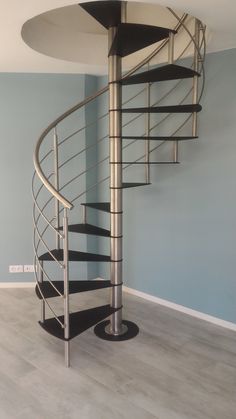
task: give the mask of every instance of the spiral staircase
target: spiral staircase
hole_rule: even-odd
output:
[[[138,326],[122,318],[122,239],[123,189],[151,185],[150,165],[178,164],[178,142],[197,139],[197,114],[201,109],[200,102],[204,87],[205,27],[200,21],[185,14],[180,16],[171,9],[167,10],[176,20],[176,25],[173,29],[126,22],[126,2],[114,1],[96,1],[78,5],[108,30],[108,68],[109,82],[107,86],[87,98],[59,117],[46,128],[37,142],[34,154],[35,170],[32,183],[33,201],[34,243],[35,261],[36,293],[41,302],[41,319],[39,323],[44,330],[65,342],[65,365],[70,366],[70,340],[95,325],[95,334],[100,338],[115,341],[130,339],[138,334]],[[74,294],[96,290],[110,287],[110,304],[75,312],[70,312],[70,296]],[[110,280],[90,279],[86,280],[70,279],[71,266],[77,262],[110,263]],[[110,241],[110,254],[106,255],[82,250],[74,240],[74,236],[101,237]],[[108,112],[91,121],[86,125],[78,128],[79,114],[87,106],[103,98],[109,105]],[[154,48],[152,52],[131,70],[122,74],[122,61],[124,57],[150,45]],[[123,182],[123,172],[128,169],[132,170],[135,165],[143,165],[145,178],[142,182]],[[86,130],[90,128],[97,130],[99,124],[105,124],[109,119],[109,134],[84,144]],[[151,156],[165,144],[171,144],[173,157],[169,160],[152,161]],[[171,120],[177,114],[184,116],[172,134],[163,136],[155,134],[163,124],[172,126]],[[171,82],[171,86],[158,100],[152,103],[151,92],[154,87],[161,82]],[[162,101],[174,99],[176,90],[184,87],[185,79],[191,79],[191,88],[184,90],[180,102],[176,104],[161,105]],[[183,31],[188,35],[188,41],[177,58],[175,52],[175,41]],[[136,136],[134,132],[125,134],[125,127],[134,127],[143,115],[145,119],[145,129]],[[166,51],[169,64],[153,66],[153,61],[161,51]],[[123,151],[137,146],[138,157],[124,162]],[[98,196],[102,188],[109,196],[106,202],[96,201],[90,202],[91,196]],[[177,63],[188,50],[191,55],[191,63],[187,67]],[[129,85],[135,85],[135,94],[122,101],[122,94]],[[82,167],[81,162],[88,151],[94,156],[90,167]],[[109,222],[109,229],[98,226],[100,218],[99,214],[103,214]],[[103,167],[101,178],[97,178],[98,170],[94,176],[94,170]],[[159,114],[165,114],[157,123],[153,117]],[[143,106],[136,106],[142,100],[144,94],[146,102]],[[192,131],[188,135],[180,135],[186,128]],[[125,114],[130,116],[126,123],[121,121]],[[89,173],[93,173],[91,184],[87,183]],[[135,106],[125,106],[134,101]],[[140,145],[144,146],[144,152],[140,151]],[[58,302],[57,296],[64,302]],[[88,221],[93,219],[93,225]]]

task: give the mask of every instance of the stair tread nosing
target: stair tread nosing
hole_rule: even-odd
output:
[[[69,225],[68,227],[68,231],[76,233],[84,234],[101,236],[106,237],[110,237],[110,231],[93,225],[85,223],[83,224],[77,224]],[[62,227],[60,227],[60,230],[62,230]]]
[[[117,109],[119,110],[123,113],[187,113],[200,112],[202,109],[201,105],[197,104],[188,104],[184,105],[175,105],[163,106],[155,107],[156,106],[149,107],[133,108],[129,108]]]
[[[199,138],[196,136],[177,136],[179,137],[173,136],[147,136],[123,136],[120,138],[124,139],[129,140],[137,139],[135,140],[148,140],[153,141],[151,140],[162,141],[181,141],[197,139]]]
[[[110,260],[110,256],[104,255],[94,254],[90,253],[71,250],[70,249],[68,253],[69,261],[80,262],[87,262],[91,261],[98,262],[109,262]],[[63,261],[63,249],[52,249],[51,252],[55,258],[59,261]],[[50,253],[48,252],[45,253],[39,257],[39,260],[46,261],[54,261],[54,260]]]
[[[58,338],[66,341],[72,339],[85,331],[103,320],[120,309],[113,309],[110,305],[105,305],[73,313],[70,313],[70,329],[69,338],[67,339],[64,338],[64,330],[56,319],[54,318],[47,319],[43,322],[39,322],[40,326],[46,331],[50,334]],[[57,317],[64,325],[64,315]]]
[[[173,80],[180,79],[192,78],[195,76],[200,76],[200,73],[195,71],[190,68],[185,67],[174,64],[169,64],[164,66],[133,75],[129,77],[123,79],[119,82],[123,85],[139,84],[144,83],[163,81]]]
[[[110,203],[108,202],[98,202],[94,203],[81,203],[81,205],[94,209],[109,213],[110,213]]]
[[[111,282],[108,280],[70,280],[69,283],[69,294],[73,294],[101,289],[108,288],[112,286]],[[40,290],[36,284],[35,290],[36,294],[39,299],[42,299],[42,294],[41,296],[40,289],[45,299],[48,298],[58,297],[59,295],[52,285],[47,280],[39,284]],[[52,281],[53,284],[61,294],[64,294],[64,281]]]
[[[128,23],[122,23],[117,26],[116,36],[115,36],[109,52],[109,56],[116,55],[124,57],[137,51],[169,37],[169,32],[176,33],[176,31],[166,28],[149,25],[142,24]]]
[[[152,183],[140,183],[142,182],[138,183],[130,182],[126,182],[122,184],[122,187],[123,189],[135,187],[144,186],[150,185]]]

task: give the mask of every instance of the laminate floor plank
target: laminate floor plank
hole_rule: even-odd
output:
[[[141,333],[133,340],[122,342],[109,342],[98,339],[91,329],[71,341],[71,369],[65,369],[63,356],[64,346],[62,342],[44,332],[37,324],[39,313],[39,302],[36,298],[33,289],[1,289],[0,297],[0,419],[236,419],[236,334],[227,330],[125,293],[125,303],[124,318],[138,323]],[[91,293],[75,296],[71,300],[71,312],[107,303],[108,293],[98,291]],[[62,299],[53,299],[53,307],[62,313]]]

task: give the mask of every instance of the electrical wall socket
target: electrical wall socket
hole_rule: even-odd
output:
[[[9,268],[9,273],[23,273],[23,265],[10,265]]]
[[[34,265],[24,265],[24,272],[27,273],[34,273],[35,272]]]

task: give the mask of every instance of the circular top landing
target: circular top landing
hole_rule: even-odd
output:
[[[22,28],[22,38],[28,46],[42,54],[55,58],[72,62],[76,62],[88,66],[88,72],[95,74],[106,74],[107,70],[107,59],[108,49],[107,30],[83,9],[80,5],[77,4],[52,10],[34,17],[26,22]],[[127,6],[127,22],[132,23],[140,23],[169,28],[174,28],[177,23],[176,19],[167,8],[159,5],[136,2],[130,2]],[[124,68],[129,69],[143,59],[150,52],[154,50],[153,45],[125,58],[124,63]],[[178,42],[187,44],[188,40],[188,36],[183,32]],[[158,62],[165,62],[167,58],[165,53],[158,55]],[[188,17],[188,25],[193,25],[192,18]],[[184,14],[178,11],[179,16]],[[175,50],[178,52],[178,43]]]

